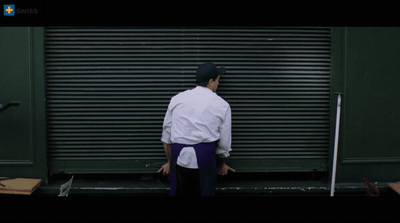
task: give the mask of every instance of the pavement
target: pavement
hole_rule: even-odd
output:
[[[326,174],[317,174],[311,175],[299,173],[294,177],[290,174],[283,173],[279,174],[239,174],[235,173],[227,177],[218,176],[216,192],[216,196],[330,196],[330,186]],[[169,192],[169,185],[168,178],[160,174],[105,174],[89,175],[75,174],[67,196],[83,196],[87,195],[91,196],[95,195],[104,196],[143,196],[168,196]],[[66,174],[49,177],[47,183],[41,185],[32,195],[37,196],[57,196],[60,192],[60,186],[69,181],[72,175]],[[337,183],[335,189],[335,196],[367,196],[362,182],[355,183]],[[381,182],[373,184],[380,189],[380,196],[400,196],[387,186],[389,182]]]

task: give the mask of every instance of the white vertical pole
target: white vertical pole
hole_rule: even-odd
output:
[[[330,195],[331,197],[334,196],[335,188],[336,171],[337,167],[337,156],[338,152],[339,134],[340,121],[341,107],[341,96],[339,93],[337,100],[337,108],[336,121],[335,134],[334,153],[333,161],[332,172],[331,186]]]

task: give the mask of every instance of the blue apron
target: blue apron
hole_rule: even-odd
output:
[[[188,145],[175,143],[172,145],[171,152],[170,177],[170,196],[176,196],[176,186],[177,182],[176,177],[176,165],[177,159],[182,149],[189,146],[194,148],[196,155],[198,166],[199,176],[200,180],[201,196],[214,196],[215,192],[217,176],[216,161],[215,151],[216,149],[216,142],[210,143],[201,143],[194,145]]]

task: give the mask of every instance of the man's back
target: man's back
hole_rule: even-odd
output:
[[[229,104],[215,93],[213,93],[210,89],[199,86],[196,88],[182,92],[173,97],[168,108],[172,113],[171,141],[175,143],[190,144],[195,144],[203,142],[210,142],[217,141],[221,136],[219,130],[219,128],[226,118],[228,111],[230,114],[230,109]]]

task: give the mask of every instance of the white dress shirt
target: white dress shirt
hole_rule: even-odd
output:
[[[172,97],[170,102],[164,119],[162,135],[161,141],[168,144],[176,143],[190,145],[201,143],[213,142],[219,140],[218,145],[215,152],[218,157],[228,157],[231,150],[231,108],[227,102],[211,90],[205,87],[197,86],[196,88],[182,92]],[[197,168],[197,163],[194,148],[189,146],[183,148],[178,158],[177,164],[189,168]]]

